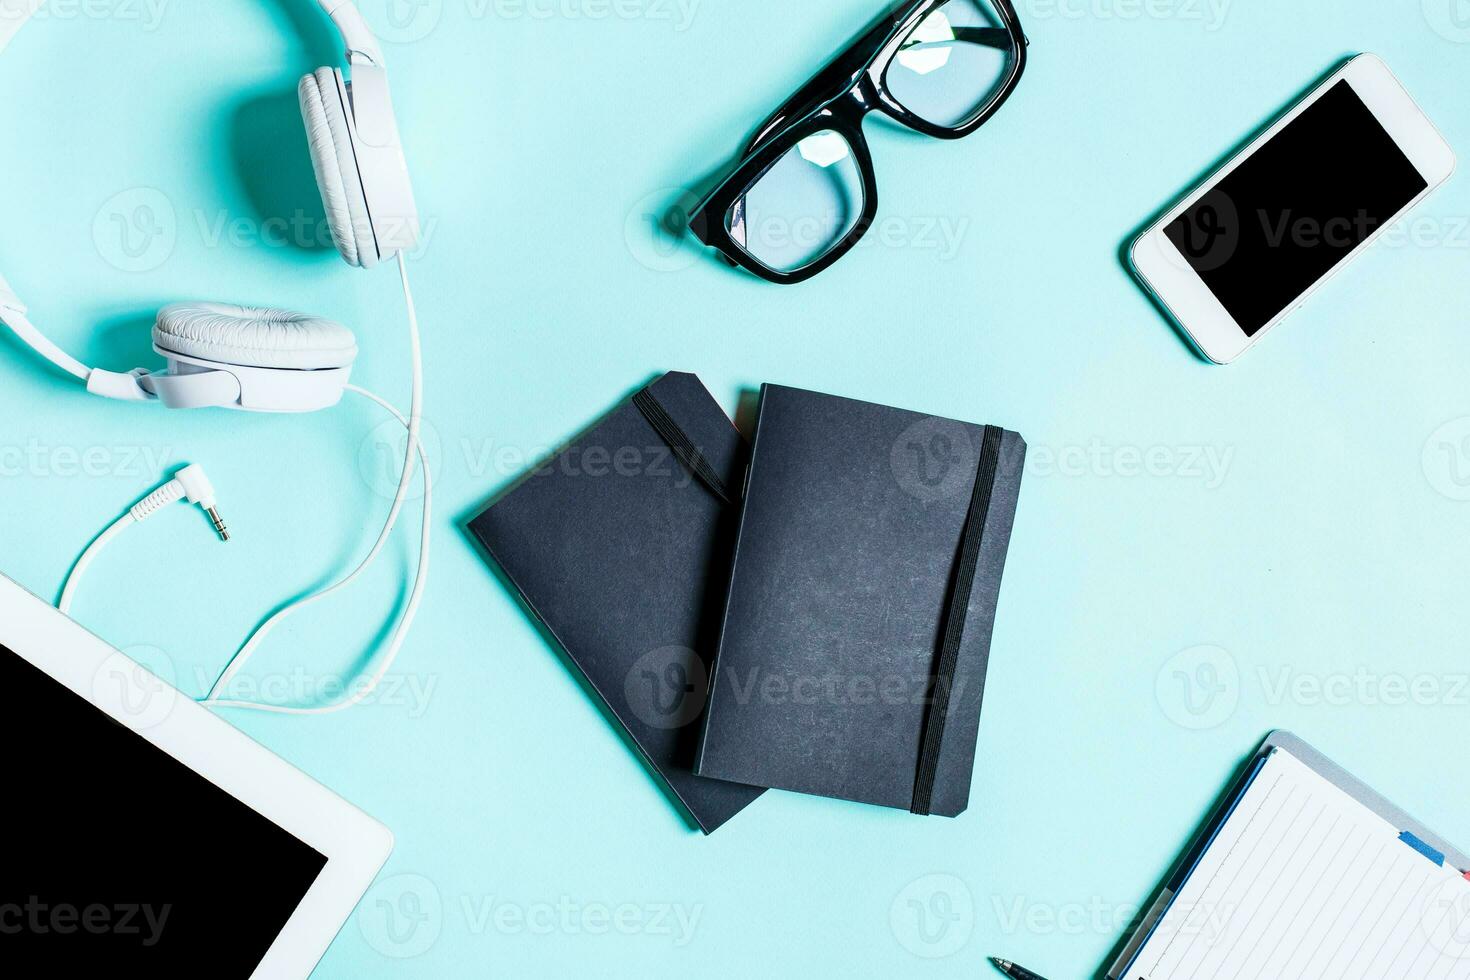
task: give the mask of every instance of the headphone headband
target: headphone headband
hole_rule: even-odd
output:
[[[85,382],[92,393],[127,400],[147,400],[159,396],[143,380],[144,372],[118,373],[89,367],[65,352],[37,329],[26,316],[27,306],[0,275],[0,327],[9,327],[16,337],[55,366]],[[337,28],[345,45],[348,63],[373,76],[374,83],[382,75],[383,56],[377,40],[353,0],[317,0],[319,6]],[[46,0],[0,0],[0,52],[41,7]],[[391,134],[396,139],[396,127]]]
[[[0,275],[0,319],[25,343],[46,359],[64,371],[84,381],[88,379],[91,370],[63,351],[41,333],[26,317],[27,307],[4,278]]]
[[[344,40],[349,63],[358,63],[358,55],[375,65],[383,66],[383,58],[380,46],[353,0],[318,0],[319,5],[337,27]]]

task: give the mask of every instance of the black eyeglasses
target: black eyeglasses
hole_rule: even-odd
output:
[[[971,134],[988,120],[1013,91],[1025,67],[1027,43],[1011,0],[902,0],[773,114],[750,141],[736,169],[693,210],[688,225],[697,237],[732,262],[773,283],[797,283],[821,273],[855,246],[875,220],[877,209],[876,178],[861,123],[870,112],[880,111],[922,134],[954,140]]]

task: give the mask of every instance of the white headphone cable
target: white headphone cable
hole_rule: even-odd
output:
[[[229,534],[223,521],[215,507],[215,492],[202,466],[190,465],[181,470],[171,479],[140,500],[92,541],[75,563],[64,584],[57,606],[63,614],[69,611],[82,577],[96,556],[127,527],[146,520],[170,504],[182,500],[200,505],[209,515],[221,540],[229,541]]]
[[[432,512],[431,480],[425,479],[419,557],[414,580],[403,614],[395,627],[387,648],[366,683],[350,696],[333,704],[317,707],[298,707],[220,698],[214,695],[230,681],[259,646],[269,628],[290,613],[344,586],[366,567],[371,558],[366,559],[352,575],[327,589],[297,601],[281,610],[260,626],[227,666],[226,671],[199,703],[212,707],[244,709],[286,714],[307,715],[332,713],[355,705],[370,696],[394,663],[418,610],[427,576],[429,561]],[[411,422],[393,405],[369,390],[349,384],[346,389],[372,401],[386,410],[407,429]],[[423,473],[428,476],[429,464],[426,451],[420,440],[415,448]],[[381,541],[393,529],[390,524],[385,526]]]
[[[64,614],[68,613],[81,579],[96,556],[115,538],[129,526],[138,522],[130,511],[118,519],[94,539],[74,564],[64,584],[57,606],[58,610]]]
[[[352,572],[331,586],[288,604],[261,623],[243,643],[200,704],[297,715],[326,714],[346,709],[368,698],[394,663],[419,608],[428,573],[432,517],[432,482],[427,455],[420,438],[422,399],[422,359],[418,324],[404,257],[399,252],[398,263],[408,316],[412,386],[409,416],[405,416],[387,400],[364,388],[349,384],[344,388],[381,406],[403,425],[408,432],[403,468],[388,517],[371,550]],[[367,681],[346,698],[326,706],[302,707],[226,699],[217,696],[245,665],[274,627],[293,613],[346,587],[364,573],[380,554],[395,527],[412,485],[417,463],[422,465],[423,499],[419,557],[410,594],[387,647]],[[147,496],[106,529],[87,547],[75,564],[64,585],[58,607],[64,613],[69,610],[82,576],[96,556],[126,528],[151,516],[167,505],[185,498],[205,508],[223,541],[229,535],[215,508],[214,492],[200,466],[189,466]]]
[[[419,329],[404,256],[400,251],[397,258],[408,316],[411,371],[411,399],[408,419],[384,399],[360,387],[350,385],[346,388],[383,406],[408,429],[404,465],[389,515],[371,551],[351,573],[331,586],[290,603],[261,623],[227,664],[201,703],[205,705],[299,715],[325,714],[343,710],[367,698],[392,666],[419,606],[428,570],[432,502],[429,466],[420,439],[422,401],[422,361]],[[285,618],[349,585],[368,569],[382,551],[397,521],[412,484],[416,460],[423,460],[424,488],[420,553],[414,584],[400,620],[368,683],[343,700],[319,707],[299,707],[226,699],[218,696],[251,658],[268,634]]]

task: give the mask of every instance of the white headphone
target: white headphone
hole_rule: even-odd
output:
[[[213,303],[174,304],[159,311],[152,337],[154,350],[167,360],[164,370],[120,373],[85,366],[46,338],[26,317],[27,307],[0,276],[0,319],[27,345],[65,371],[82,380],[93,394],[129,401],[158,401],[170,408],[225,407],[264,412],[310,412],[339,403],[358,350],[351,330],[331,320],[272,309]],[[302,78],[297,89],[315,175],[335,245],[347,264],[368,269],[413,248],[419,237],[419,221],[392,105],[381,49],[352,0],[316,0],[342,34],[351,71],[350,80],[340,69],[322,68]],[[40,3],[30,2],[20,10],[19,22],[33,15]],[[20,23],[6,25],[13,34]]]
[[[404,466],[388,517],[370,552],[350,574],[331,586],[285,605],[259,625],[229,662],[202,702],[209,705],[311,715],[340,710],[366,699],[392,665],[416,613],[427,577],[432,504],[429,474],[420,439],[422,372],[418,327],[403,254],[418,242],[419,225],[379,45],[351,0],[317,0],[344,37],[351,78],[338,69],[322,68],[302,78],[298,93],[315,175],[336,248],[348,264],[366,269],[396,257],[408,313],[412,402],[406,417],[381,397],[349,383],[358,348],[350,330],[334,321],[279,310],[214,303],[173,304],[159,311],[152,335],[154,350],[167,360],[164,370],[118,373],[86,366],[56,346],[27,319],[25,305],[0,276],[0,318],[22,341],[100,396],[129,401],[157,401],[170,408],[221,407],[264,412],[308,412],[336,405],[346,391],[353,391],[389,411],[407,430]],[[424,495],[419,557],[411,590],[379,661],[351,696],[325,706],[270,705],[229,699],[227,687],[271,630],[291,614],[352,583],[375,561],[393,530],[411,486],[416,462],[423,463]],[[222,539],[229,539],[215,506],[213,490],[200,467],[188,467],[138,503],[97,537],[79,559],[62,590],[59,604],[65,612],[88,564],[119,533],[175,501],[187,500],[205,507]],[[0,22],[0,49],[43,0],[24,0],[18,19],[11,0],[0,0],[0,8],[12,7]]]

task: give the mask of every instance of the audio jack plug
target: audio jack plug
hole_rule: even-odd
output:
[[[186,467],[175,475],[174,480],[184,492],[184,497],[191,503],[199,505],[208,516],[221,542],[227,542],[231,539],[227,527],[216,506],[214,489],[202,467],[195,464]]]
[[[215,532],[222,541],[229,541],[229,530],[215,506],[215,490],[204,473],[204,468],[195,463],[194,466],[186,466],[173,477],[184,489],[184,496],[192,504],[197,504],[204,508],[204,513],[209,514],[209,522],[215,525]]]
[[[214,488],[202,467],[195,464],[184,467],[170,479],[140,500],[98,536],[79,557],[65,583],[57,606],[63,613],[68,611],[82,576],[94,558],[127,527],[145,521],[169,505],[181,501],[198,505],[208,516],[221,542],[230,541],[230,534],[217,508]]]
[[[200,506],[208,516],[216,533],[222,542],[230,540],[230,536],[226,526],[216,507],[216,497],[214,489],[202,466],[195,464],[185,467],[176,473],[173,478],[133,506],[128,512],[134,521],[141,522],[169,504],[181,500]]]
[[[217,510],[213,507],[207,507],[206,512],[213,524],[215,530],[222,542],[228,542],[230,539],[230,535],[224,522]]]

